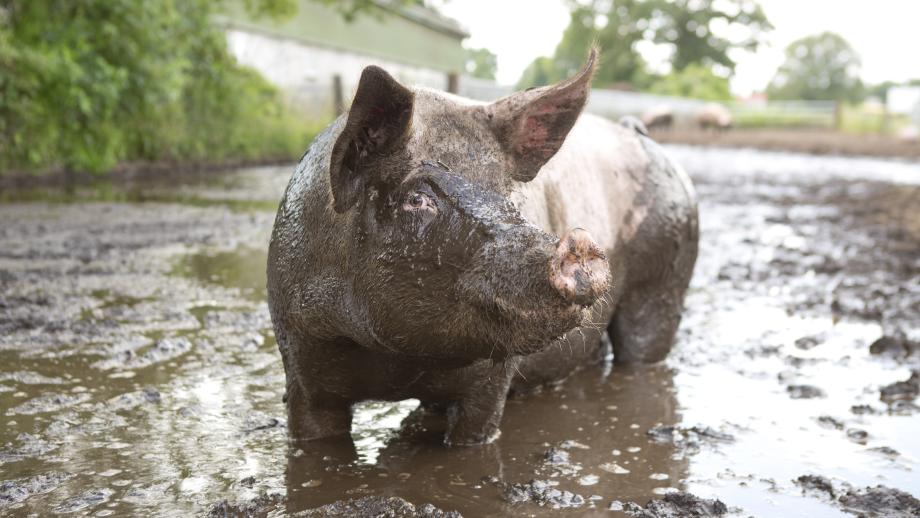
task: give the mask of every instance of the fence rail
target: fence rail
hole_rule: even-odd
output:
[[[832,128],[838,126],[840,115],[837,102],[831,101],[771,101],[766,102],[740,103],[736,102],[729,105],[733,115],[734,124],[740,127],[791,127]]]
[[[834,101],[772,101],[768,102],[734,102],[724,103],[732,112],[734,124],[740,127],[786,127],[833,128],[840,124],[840,110]],[[684,126],[693,124],[695,116],[707,102],[701,100],[636,92],[601,89],[593,89],[586,110],[591,113],[615,120],[626,115],[640,116],[648,111],[666,108],[673,114],[675,125]],[[347,80],[330,78],[326,80],[321,78],[293,89],[285,89],[290,102],[306,112],[316,116],[333,116],[338,105],[336,91],[340,90],[345,103],[349,102],[357,85]],[[461,75],[452,85],[459,95],[473,99],[488,102],[513,93],[514,87],[497,84],[491,81]],[[448,84],[446,78],[443,85],[424,84],[431,87],[446,88]]]

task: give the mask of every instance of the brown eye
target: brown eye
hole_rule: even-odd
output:
[[[409,211],[429,210],[434,211],[435,207],[429,196],[421,192],[413,192],[408,195],[403,205],[403,209]]]

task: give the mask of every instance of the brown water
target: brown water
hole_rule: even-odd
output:
[[[394,495],[472,516],[533,515],[605,516],[612,501],[647,503],[674,489],[721,500],[740,516],[845,516],[842,504],[817,491],[804,491],[793,479],[810,473],[829,477],[837,492],[879,484],[920,495],[920,413],[911,396],[884,403],[878,388],[908,378],[920,359],[871,356],[868,345],[884,334],[920,335],[920,166],[906,163],[671,147],[697,182],[701,204],[701,254],[677,345],[664,365],[627,368],[607,364],[586,369],[562,384],[509,401],[497,443],[479,448],[445,448],[439,441],[444,424],[412,414],[417,402],[362,404],[356,410],[353,445],[339,441],[288,447],[282,398],[283,374],[270,327],[264,292],[265,251],[276,205],[291,168],[247,169],[193,184],[92,187],[70,197],[44,192],[4,194],[0,210],[0,496],[0,514],[183,515],[208,512],[217,502],[252,503],[260,512],[279,515],[365,495]],[[569,492],[545,504],[508,502],[503,496],[506,486],[535,479]],[[660,433],[660,426],[678,426],[676,441]]]

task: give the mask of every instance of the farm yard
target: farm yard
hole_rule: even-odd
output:
[[[906,517],[917,513],[918,432],[917,380],[920,297],[920,181],[915,164],[897,161],[671,146],[666,151],[685,166],[697,186],[702,217],[700,256],[675,350],[665,363],[641,368],[598,364],[535,394],[515,396],[508,404],[499,441],[480,448],[444,448],[438,426],[415,411],[416,402],[362,404],[356,411],[353,443],[317,443],[289,448],[281,389],[284,379],[265,304],[264,271],[266,245],[276,204],[290,173],[290,166],[246,169],[173,182],[110,183],[82,187],[64,200],[57,190],[32,189],[0,204],[0,331],[0,401],[5,412],[0,441],[0,508],[11,513],[78,512],[93,515],[297,512],[332,505],[310,515],[360,509],[436,516],[434,508],[474,516],[530,515],[632,513],[645,506],[650,517],[692,508],[717,516],[848,516],[847,512]]]
[[[602,516],[653,518],[920,517],[920,65],[904,51],[920,47],[920,3],[752,0],[237,0],[178,2],[171,0],[0,0],[0,516],[400,517],[415,518]]]

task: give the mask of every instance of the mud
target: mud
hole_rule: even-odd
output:
[[[813,129],[733,129],[725,132],[703,131],[696,128],[658,129],[652,131],[652,137],[661,142],[700,145],[749,148],[793,152],[832,155],[846,155],[890,157],[899,157],[916,160],[920,158],[920,142],[903,141],[894,136],[870,134],[866,135],[844,133],[831,130]]]
[[[865,517],[872,518],[906,518],[920,516],[920,500],[905,492],[881,486],[849,491],[838,499],[845,511]]]
[[[795,483],[802,488],[803,493],[813,492],[822,493],[832,498],[836,497],[834,487],[832,482],[825,477],[818,475],[803,475],[795,479]]]
[[[910,494],[906,492],[881,485],[877,485],[873,487],[853,488],[848,482],[832,480],[820,475],[802,475],[793,481],[802,489],[802,494],[821,499],[837,507],[842,511],[865,518],[902,518],[920,516],[920,501]]]
[[[655,442],[675,445],[676,454],[696,453],[705,445],[717,446],[721,443],[729,443],[735,440],[731,434],[724,433],[707,426],[699,426],[685,427],[660,425],[647,430],[647,436]]]
[[[275,207],[290,174],[290,168],[246,169],[203,181],[133,187],[85,186],[70,194],[38,191],[1,193],[0,211],[0,514],[145,515],[270,515],[374,510],[396,516],[459,512],[465,516],[643,514],[647,516],[717,516],[831,516],[916,514],[920,421],[915,392],[920,353],[920,166],[906,162],[674,147],[667,148],[694,178],[702,205],[700,258],[675,350],[665,364],[641,367],[597,365],[560,384],[508,400],[499,441],[481,448],[446,448],[440,443],[444,425],[410,402],[359,404],[352,440],[288,445],[282,394],[284,379],[264,300],[265,250]]]
[[[416,506],[400,497],[365,497],[363,498],[332,503],[315,509],[307,510],[297,514],[298,517],[319,518],[342,516],[369,516],[391,518],[463,518],[460,514],[455,511],[446,512],[430,504]]]
[[[210,508],[207,515],[210,518],[220,518],[243,517],[260,516],[264,515],[271,509],[279,504],[283,499],[283,495],[276,493],[270,494],[263,494],[246,502],[238,503],[232,503],[226,500],[217,503]],[[245,484],[250,488],[253,484]]]
[[[667,494],[663,499],[650,501],[644,508],[634,503],[627,504],[624,509],[629,516],[640,518],[712,518],[724,516],[729,510],[724,503],[716,499],[702,499],[690,494],[681,492],[676,492]]]
[[[870,346],[870,353],[878,355],[887,356],[897,360],[907,361],[912,360],[920,362],[920,341],[911,340],[903,336],[891,336],[885,335],[873,342]]]
[[[579,507],[585,504],[585,497],[568,491],[558,489],[559,482],[548,480],[532,480],[526,483],[511,484],[503,490],[503,498],[511,504],[530,503],[555,509]]]
[[[881,399],[885,401],[908,400],[914,400],[920,393],[920,371],[913,371],[910,377],[906,380],[893,383],[885,386],[880,389]]]

